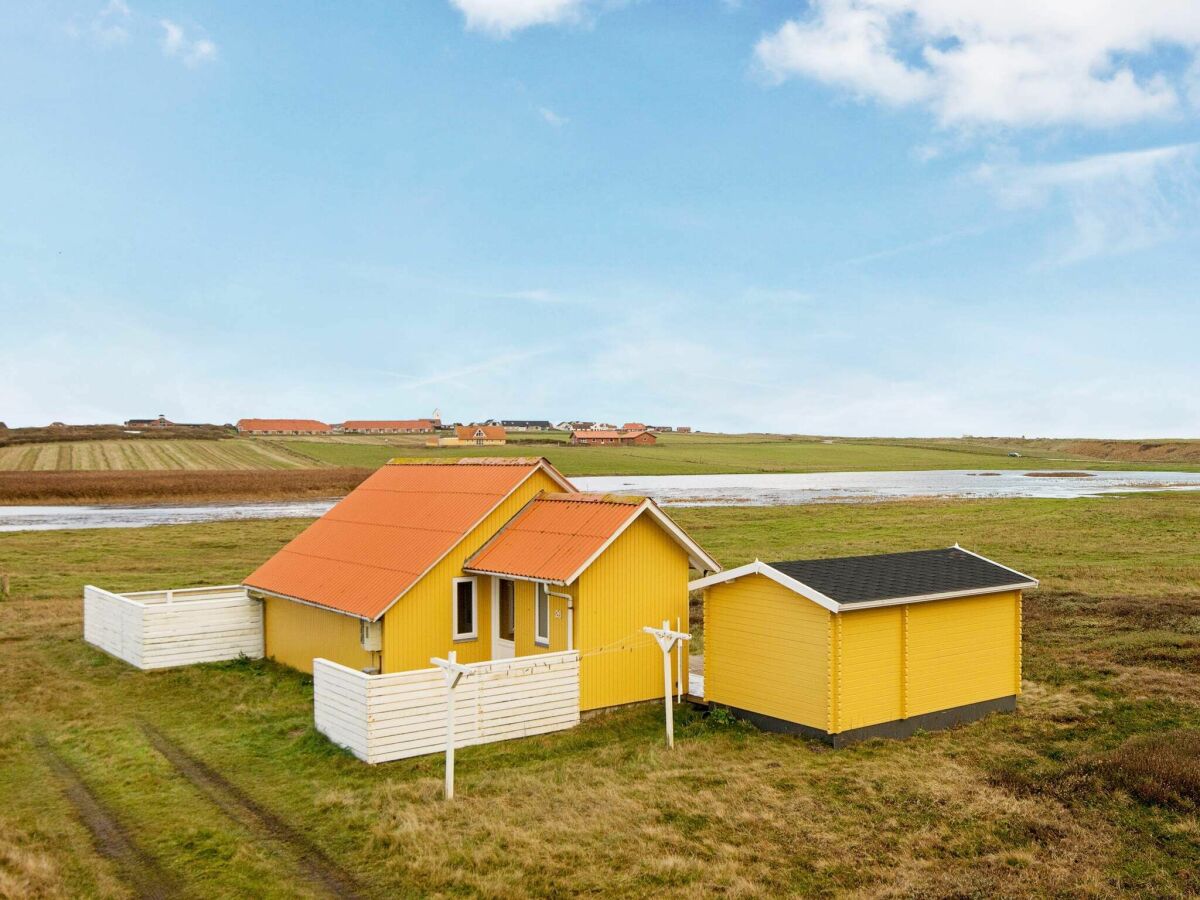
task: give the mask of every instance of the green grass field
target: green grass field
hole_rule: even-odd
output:
[[[563,434],[515,435],[506,447],[426,449],[424,435],[380,437],[344,436],[329,438],[233,438],[221,440],[103,440],[0,446],[0,470],[210,470],[304,468],[323,466],[378,467],[394,457],[452,459],[467,456],[545,456],[568,475],[626,475],[856,471],[877,470],[1059,468],[1200,470],[1200,442],[1007,441],[983,439],[899,440],[836,439],[756,434],[734,435],[664,435],[655,447],[572,447]],[[1021,457],[1007,455],[1018,448]]]
[[[631,475],[853,471],[881,470],[1059,468],[1135,469],[1140,468],[1200,470],[1200,454],[1176,460],[1155,458],[1152,465],[1137,459],[1090,457],[1056,447],[1023,448],[1021,457],[1008,457],[1010,447],[967,440],[917,442],[798,438],[762,435],[664,435],[654,447],[573,447],[554,442],[526,442],[498,447],[426,449],[422,446],[299,440],[279,441],[296,452],[330,465],[380,466],[392,457],[433,458],[544,455],[567,475]]]
[[[1184,493],[1079,500],[929,501],[847,506],[674,510],[673,515],[723,562],[963,544],[1041,577],[1044,587],[1025,602],[1025,686],[1018,713],[900,742],[872,742],[844,750],[681,713],[676,752],[661,747],[661,709],[644,706],[601,716],[560,734],[465,749],[458,753],[458,800],[440,803],[441,761],[435,756],[369,768],[331,746],[312,730],[310,679],[269,663],[232,663],[140,674],[80,642],[80,586],[89,581],[115,590],[235,582],[304,526],[302,521],[262,521],[141,529],[0,534],[0,566],[12,573],[14,597],[0,603],[0,896],[128,896],[157,876],[174,892],[207,897],[328,896],[330,879],[353,879],[364,896],[483,894],[495,896],[847,893],[876,896],[1188,896],[1200,889],[1200,498]],[[97,844],[82,823],[107,825]]]

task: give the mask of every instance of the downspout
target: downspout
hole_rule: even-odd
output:
[[[567,594],[551,591],[547,582],[545,589],[548,596],[566,600],[567,617],[566,621],[567,643],[566,649],[569,651],[574,649],[573,631],[573,597]]]

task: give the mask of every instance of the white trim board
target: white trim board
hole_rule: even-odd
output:
[[[716,584],[722,583],[753,574],[760,574],[834,613],[848,612],[856,610],[909,604],[961,597],[986,595],[1014,590],[1036,589],[1039,584],[1037,580],[996,563],[999,567],[1014,573],[1020,580],[1010,584],[980,588],[975,588],[848,603],[840,603],[808,585],[758,560],[751,563],[689,582],[689,591],[702,590]],[[956,548],[991,563],[992,561],[956,545]]]

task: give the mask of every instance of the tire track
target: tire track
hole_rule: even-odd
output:
[[[44,736],[39,734],[33,737],[34,746],[45,762],[62,783],[63,793],[90,834],[96,851],[103,857],[114,863],[122,879],[136,897],[146,900],[161,900],[183,896],[183,892],[172,877],[160,866],[156,859],[137,846],[127,830],[110,810],[85,783],[76,769],[54,750]]]
[[[295,861],[313,883],[323,888],[333,896],[350,900],[362,897],[361,889],[352,875],[332,860],[312,841],[248,795],[207,764],[193,756],[148,722],[141,722],[141,727],[153,747],[174,766],[177,771],[230,818],[267,837],[283,848]]]

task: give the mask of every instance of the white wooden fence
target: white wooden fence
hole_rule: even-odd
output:
[[[154,669],[238,658],[242,655],[257,659],[263,655],[262,602],[250,598],[241,586],[227,586],[117,594],[89,585],[84,587],[84,640],[140,669]]]
[[[320,657],[313,662],[315,728],[369,764],[445,751],[448,691],[441,670],[434,668],[371,676]],[[567,651],[466,665],[470,671],[455,689],[455,747],[461,747],[569,729],[579,723],[579,652]]]

